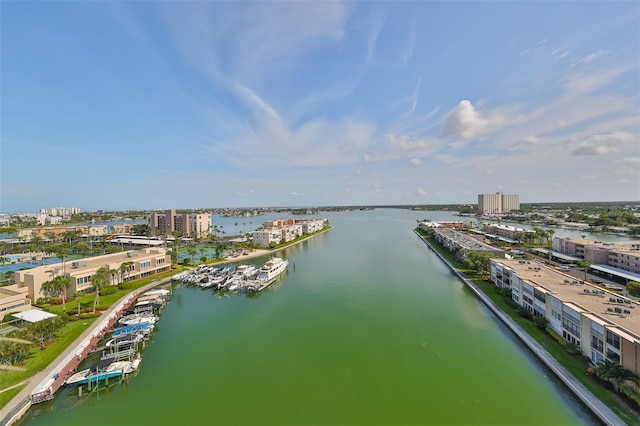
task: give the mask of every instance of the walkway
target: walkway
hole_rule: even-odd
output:
[[[92,336],[103,322],[98,319],[86,330],[45,369],[24,382],[26,385],[11,401],[0,410],[0,426],[7,426],[12,424],[16,421],[27,411],[30,406],[30,400],[31,396],[46,379],[58,374],[52,384],[54,390],[57,390],[63,383],[68,373],[75,370],[79,364],[87,355],[103,336],[100,334]],[[150,289],[170,282],[171,277],[157,281],[155,281],[132,292],[124,296],[110,307],[109,309],[103,312],[100,318],[105,318],[113,313],[123,300],[129,297],[138,295]],[[71,355],[77,353],[79,344],[91,335],[90,344],[83,348],[81,355],[73,357],[71,362],[58,372],[58,367],[61,362]],[[117,318],[117,315],[110,320],[107,329],[112,326]]]
[[[545,349],[536,341],[532,338],[510,317],[502,312],[500,308],[477,287],[474,283],[469,280],[460,272],[427,241],[416,232],[419,238],[430,247],[433,252],[447,265],[502,322],[555,374],[604,424],[611,426],[626,425],[613,411],[594,395],[566,369]]]

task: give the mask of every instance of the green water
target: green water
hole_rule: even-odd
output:
[[[221,297],[209,290],[177,288],[144,354],[140,370],[127,384],[78,399],[77,392],[61,391],[53,402],[32,408],[22,425],[176,425],[201,424],[248,425],[354,425],[359,424],[410,425],[548,425],[597,424],[477,300],[412,232],[421,212],[379,209],[372,211],[322,214],[330,219],[334,229],[278,254],[290,260],[288,275],[255,298],[242,295]],[[446,213],[430,214],[433,219],[450,218]]]

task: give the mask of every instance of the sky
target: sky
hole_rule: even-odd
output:
[[[108,210],[178,208],[439,204],[477,204],[477,194],[501,191],[520,195],[520,202],[640,201],[640,2],[556,1],[395,1],[391,2],[161,1],[2,1],[0,7],[0,212],[23,212],[58,206]]]

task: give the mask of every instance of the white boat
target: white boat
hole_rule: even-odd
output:
[[[105,346],[108,348],[112,346],[118,346],[129,345],[135,343],[140,342],[144,339],[144,335],[141,333],[129,333],[131,334],[126,334],[113,338],[106,342]]]
[[[100,361],[90,368],[74,374],[66,380],[66,384],[71,386],[92,383],[96,383],[110,378],[122,376],[131,372],[138,368],[139,361],[135,364],[131,361],[118,361],[114,362],[106,361]]]
[[[121,324],[126,326],[138,324],[154,324],[158,321],[158,317],[150,315],[131,314],[126,316],[117,321]]]
[[[280,275],[287,270],[288,265],[289,261],[278,257],[277,258],[273,258],[268,261],[262,266],[258,272],[258,279],[264,282],[268,285],[274,281]]]

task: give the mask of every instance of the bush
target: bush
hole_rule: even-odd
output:
[[[132,288],[132,284],[129,282],[124,282],[118,285],[120,286],[117,286],[121,289],[128,289]]]
[[[100,295],[103,296],[114,294],[118,292],[118,290],[117,286],[109,286],[102,288],[100,291]]]
[[[532,319],[532,316],[530,312],[525,308],[521,306],[518,306],[517,311],[518,314],[523,317],[530,320]]]
[[[548,320],[546,318],[535,316],[532,321],[536,327],[543,331],[546,330],[548,324]]]
[[[15,312],[10,312],[3,317],[3,322],[7,322],[17,319],[13,317],[13,314],[18,313],[18,311],[13,311]]]

